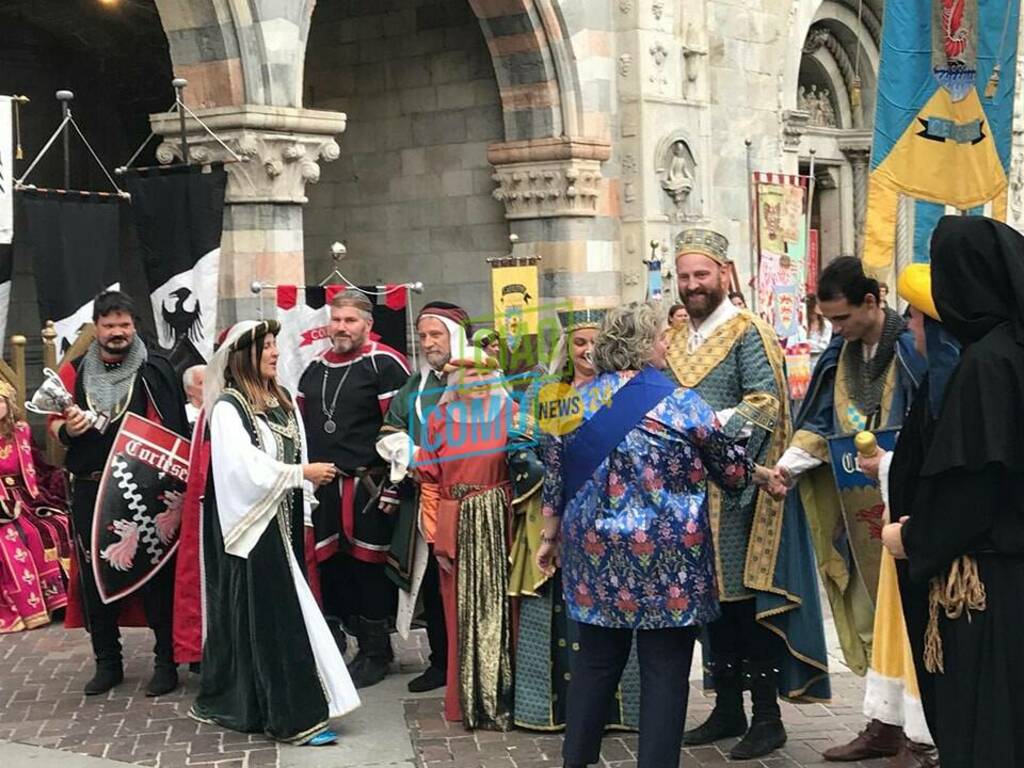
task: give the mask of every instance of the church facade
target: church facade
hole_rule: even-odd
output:
[[[186,103],[244,162],[230,162],[220,284],[221,323],[256,313],[252,283],[315,283],[331,270],[330,244],[341,240],[349,251],[341,269],[356,283],[423,281],[426,299],[447,298],[484,315],[490,306],[488,257],[540,255],[541,296],[600,305],[644,298],[648,256],[665,254],[670,272],[673,239],[685,226],[711,226],[726,235],[744,292],[752,269],[749,172],[814,173],[816,192],[810,219],[819,233],[821,261],[859,251],[866,196],[883,0],[290,0],[152,0],[168,44],[171,71],[187,80]],[[150,116],[161,163],[181,159],[177,116],[159,112]],[[190,157],[203,162],[232,159],[223,146],[189,119]],[[1024,142],[1017,132],[1010,212],[1018,220],[1024,216]]]

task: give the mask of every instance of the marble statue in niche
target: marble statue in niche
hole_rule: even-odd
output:
[[[817,127],[835,128],[839,126],[829,89],[823,88],[819,91],[814,83],[808,87],[800,85],[798,99],[798,109],[810,114],[809,125]]]
[[[661,177],[661,185],[663,189],[673,201],[675,208],[675,216],[677,220],[683,220],[691,211],[690,199],[694,188],[695,180],[694,173],[695,163],[690,150],[685,141],[680,139],[671,143],[665,165],[657,171]]]

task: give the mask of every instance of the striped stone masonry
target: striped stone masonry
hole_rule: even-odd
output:
[[[346,129],[345,113],[252,105],[199,110],[195,114],[217,135],[216,139],[191,118],[185,123],[191,161],[203,163],[225,162],[228,178],[221,250],[218,318],[222,326],[258,315],[260,298],[250,291],[253,282],[304,284],[303,204],[307,202],[305,186],[320,179],[320,162],[332,162],[341,155],[336,137]],[[182,161],[177,115],[164,113],[150,116],[153,131],[165,139],[156,152],[161,163]]]

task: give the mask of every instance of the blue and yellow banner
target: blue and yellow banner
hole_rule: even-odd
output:
[[[885,523],[885,507],[878,484],[859,470],[856,463],[855,433],[828,438],[828,444],[832,468],[845,526],[837,526],[834,547],[853,561],[868,593],[874,602],[877,591],[882,551],[881,530]],[[893,451],[898,435],[898,429],[882,429],[874,432],[879,447],[886,451]]]
[[[1011,147],[1019,7],[1020,0],[904,0],[886,3],[885,9],[863,254],[866,267],[880,274],[892,269],[898,245],[911,252],[900,256],[926,263],[931,233],[940,218],[948,213],[985,214],[1005,221]]]

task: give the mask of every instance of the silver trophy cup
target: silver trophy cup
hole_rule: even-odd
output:
[[[74,404],[73,396],[68,391],[56,372],[48,368],[44,372],[44,381],[30,401],[25,402],[26,410],[39,414],[46,415],[55,414],[62,415],[68,407]],[[94,412],[88,410],[84,412],[91,425],[95,423],[98,417]]]

